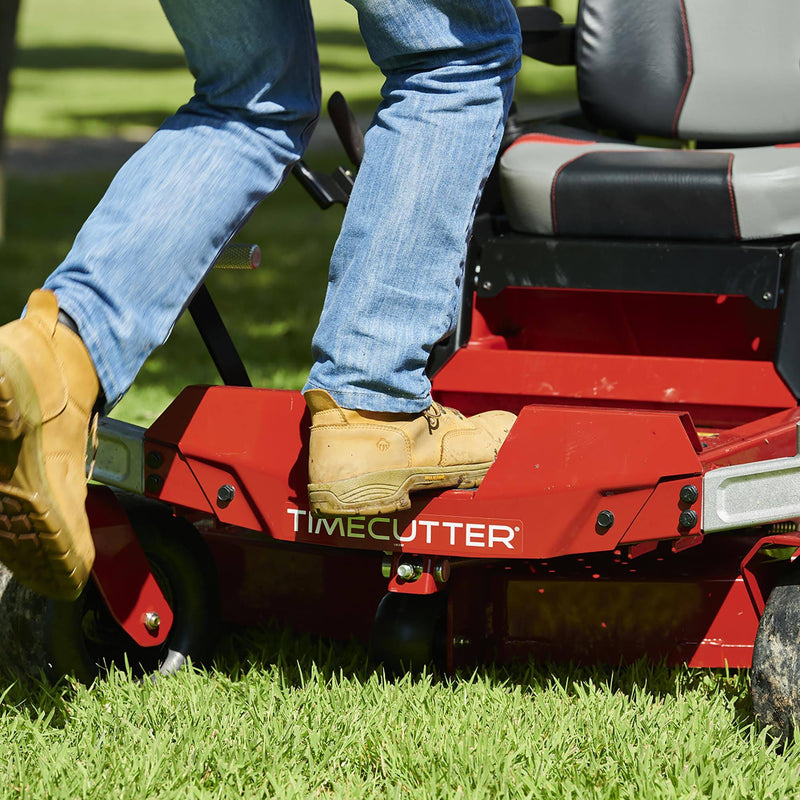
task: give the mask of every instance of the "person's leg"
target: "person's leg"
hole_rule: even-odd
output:
[[[93,360],[109,406],[126,392],[144,361],[166,339],[181,312],[221,250],[258,203],[279,185],[304,150],[319,112],[318,60],[307,0],[286,3],[269,0],[162,0],[163,8],[184,49],[195,80],[195,96],[160,128],[121,170],[78,235],[70,254],[44,284],[57,295],[61,309],[74,319]]]
[[[332,259],[327,296],[313,344],[314,363],[305,389],[324,389],[343,407],[389,412],[421,412],[430,405],[430,384],[424,372],[433,345],[453,330],[458,310],[467,242],[478,197],[496,157],[520,59],[521,40],[516,15],[509,0],[347,0],[358,9],[362,33],[373,59],[386,75],[382,102],[366,138],[365,154]]]
[[[255,205],[278,185],[303,151],[318,113],[319,98],[317,57],[307,0],[162,0],[163,7],[186,52],[195,80],[195,96],[124,166],[78,236],[67,258],[30,300],[25,318],[0,328],[0,559],[21,581],[46,594],[67,599],[77,596],[89,575],[94,551],[84,507],[86,432],[99,387],[112,405],[127,389],[146,357],[163,341],[218,254]],[[59,325],[59,307],[68,317]],[[67,328],[74,323],[80,337]]]
[[[427,488],[475,487],[489,468],[513,422],[513,415],[496,411],[467,420],[457,412],[432,404],[425,368],[433,345],[453,330],[459,306],[468,238],[479,196],[497,154],[521,54],[520,28],[510,0],[347,0],[358,9],[362,33],[374,60],[386,75],[383,99],[366,139],[365,154],[332,259],[327,296],[313,344],[314,363],[304,390],[312,416],[309,468],[309,501],[317,514],[379,514],[410,506],[409,492]]]

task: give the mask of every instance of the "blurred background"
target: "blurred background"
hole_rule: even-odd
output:
[[[0,0],[0,130],[6,129],[0,181],[0,323],[18,315],[28,295],[63,258],[81,224],[103,192],[115,170],[193,91],[181,50],[156,0]],[[341,219],[340,209],[321,213],[291,180],[259,209],[238,238],[256,241],[264,252],[264,266],[253,275],[214,273],[208,281],[257,384],[294,389],[303,384],[310,357],[310,342],[324,294],[327,262]],[[379,98],[381,74],[370,61],[360,37],[354,9],[342,0],[312,0],[321,62],[323,99],[336,90],[343,91],[365,126]],[[146,425],[184,384],[215,382],[217,377],[189,322],[181,320],[169,344],[150,359],[131,393],[116,411],[119,416]],[[570,103],[575,91],[573,70],[525,61],[518,83],[517,101],[526,108],[551,108]],[[323,118],[306,159],[316,168],[330,169],[345,160]],[[571,22],[578,0],[550,0],[549,4]]]

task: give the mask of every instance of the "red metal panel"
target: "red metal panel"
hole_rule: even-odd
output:
[[[615,664],[645,657],[699,667],[749,667],[758,620],[738,569],[740,558],[752,545],[755,537],[707,537],[706,546],[676,555],[662,549],[631,562],[620,552],[532,562],[527,573],[519,567],[492,571],[498,583],[493,596],[494,614],[491,628],[481,625],[480,619],[464,619],[458,603],[453,606],[453,628],[472,641],[486,636],[493,646],[481,655],[503,661],[533,658],[542,661]],[[454,584],[452,591],[457,599],[463,597]],[[461,580],[458,571],[454,571],[453,582]]]
[[[501,661],[532,658],[541,660],[620,663],[646,657],[699,667],[749,667],[758,618],[738,571],[739,562],[758,537],[707,536],[705,546],[676,556],[662,550],[632,561],[619,553],[541,561],[511,567],[493,562],[456,562],[447,588],[450,595],[449,649],[452,668],[492,658]],[[233,537],[230,531],[209,529],[204,534],[220,568],[225,619],[231,623],[260,624],[271,620],[320,634],[345,638],[369,636],[374,612],[387,584],[380,574],[380,554],[289,546],[242,533]]]
[[[791,456],[798,452],[797,426],[800,421],[800,409],[795,406],[789,409],[728,430],[716,432],[707,432],[701,437],[705,446],[701,459],[706,469],[711,468]]]
[[[473,345],[519,350],[584,353],[609,353],[650,356],[746,360],[772,362],[775,353],[780,310],[759,308],[747,297],[685,295],[677,294],[508,287],[493,298],[476,298],[470,340]]]
[[[173,623],[173,613],[156,581],[147,558],[122,507],[111,490],[93,484],[89,489],[86,506],[96,550],[96,554],[92,576],[112,616],[137,644],[144,647],[157,646],[165,641]],[[152,612],[158,615],[160,624],[152,630],[145,626],[146,615]]]
[[[678,413],[549,406],[529,407],[522,411],[496,462],[477,491],[454,491],[416,495],[410,511],[381,517],[316,519],[308,514],[306,496],[306,465],[307,419],[299,393],[214,386],[204,390],[190,390],[173,415],[169,410],[148,435],[178,447],[209,498],[215,497],[220,485],[228,482],[242,500],[214,510],[221,521],[260,530],[280,540],[357,548],[464,557],[537,558],[614,548],[659,482],[674,475],[700,475],[699,461]],[[160,499],[182,506],[192,505],[177,485],[172,493],[166,480]],[[601,510],[614,514],[613,527],[603,531],[595,525]]]
[[[702,502],[702,479],[698,478],[682,478],[661,482],[656,488],[621,539],[621,544],[630,544],[668,538],[675,539],[688,537],[700,533],[700,522]],[[692,485],[697,490],[698,499],[692,503],[685,503],[680,500],[681,488]],[[686,528],[680,524],[680,516],[683,511],[695,511],[696,523]]]
[[[753,643],[757,632],[759,618],[754,609],[742,577],[736,577],[732,582],[700,642],[687,662],[690,667],[711,668],[750,668],[752,660]],[[709,601],[713,599],[712,591],[707,589],[705,599]]]
[[[487,392],[493,395],[509,395],[524,403],[551,402],[576,402],[640,408],[691,409],[696,422],[706,424],[730,424],[796,406],[796,402],[770,362],[660,357],[511,350],[485,350],[470,346],[457,352],[436,376],[435,389],[443,402],[450,402],[453,395]]]
[[[206,496],[187,462],[175,450],[174,446],[166,446],[161,443],[148,440],[146,435],[146,446],[145,495],[156,498],[181,496],[183,507],[207,513],[212,513],[212,502]],[[158,466],[154,467],[147,464],[147,455],[158,453]]]
[[[669,476],[700,475],[699,459],[677,413],[635,412],[550,406],[524,408],[496,463],[478,493],[487,504],[496,502],[503,507],[514,511],[526,521],[526,555],[536,558],[614,549],[659,482]],[[605,509],[614,515],[614,525],[605,532],[597,526],[598,514]],[[675,536],[672,530],[661,535]]]
[[[768,547],[795,548],[794,559],[797,555],[800,548],[800,534],[794,533],[766,536],[757,541],[742,561],[741,570],[746,588],[752,605],[759,617],[763,613],[769,594],[792,561],[758,558]]]

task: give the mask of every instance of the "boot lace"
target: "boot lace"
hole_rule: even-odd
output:
[[[432,433],[439,428],[441,417],[449,413],[454,414],[458,419],[463,419],[463,415],[458,411],[454,409],[446,407],[434,401],[433,401],[426,411],[422,412],[428,424],[429,432]]]

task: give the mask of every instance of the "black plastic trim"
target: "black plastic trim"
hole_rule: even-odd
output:
[[[784,266],[785,282],[781,314],[775,358],[775,367],[796,398],[800,400],[800,259],[797,254],[800,243],[793,243],[786,251],[786,262]]]
[[[777,309],[784,258],[793,244],[772,243],[744,244],[550,238],[507,234],[484,241],[480,258],[480,272],[476,280],[477,296],[492,297],[508,286],[659,292],[747,296],[758,308]],[[800,366],[800,334],[795,339],[799,351],[796,361]],[[800,326],[800,296],[795,317]],[[796,279],[800,295],[800,273]]]

